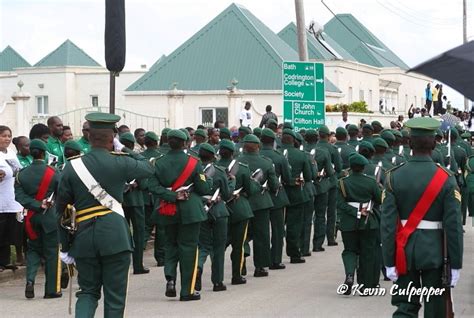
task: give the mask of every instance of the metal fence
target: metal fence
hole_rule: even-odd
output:
[[[153,131],[159,134],[163,128],[167,127],[169,123],[168,119],[164,117],[159,117],[136,113],[122,108],[116,108],[115,114],[122,116],[118,126],[126,124],[132,131],[137,128],[142,128],[148,131]],[[91,112],[108,112],[108,107],[88,107],[86,108],[80,108],[55,115],[62,119],[64,125],[70,126],[74,136],[78,137],[82,135],[82,125],[85,121],[84,116]],[[46,124],[47,120],[50,116],[34,116],[30,122],[31,126],[38,123]]]

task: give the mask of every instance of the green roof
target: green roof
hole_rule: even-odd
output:
[[[57,48],[42,59],[33,66],[38,67],[63,66],[102,66],[98,63],[81,49],[68,39]]]
[[[11,47],[7,46],[1,53],[0,51],[0,72],[8,72],[13,71],[14,68],[24,67],[28,67],[31,66],[22,56]]]
[[[400,67],[402,70],[410,68],[393,52],[351,14],[338,14],[327,23],[324,27],[325,32],[343,48],[351,54],[358,62],[378,67]]]
[[[171,89],[173,83],[177,82],[178,89],[185,90],[222,90],[229,86],[230,82],[234,79],[239,80],[238,88],[252,90],[278,90],[282,88],[282,61],[298,61],[298,54],[278,36],[244,7],[236,4],[232,4],[169,55],[155,63],[150,70],[129,87],[126,91],[158,91]],[[332,83],[326,81],[326,91],[340,92]]]

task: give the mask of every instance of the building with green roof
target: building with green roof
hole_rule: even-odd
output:
[[[26,67],[32,66],[21,56],[21,55],[10,46],[7,46],[4,50],[0,52],[0,72],[10,72],[14,71],[15,68]]]
[[[102,66],[69,39],[68,39],[58,47],[35,64],[34,67],[62,67],[69,66],[92,67],[100,67]]]

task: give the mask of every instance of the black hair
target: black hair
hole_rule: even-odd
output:
[[[204,125],[201,124],[197,126],[197,129],[206,129]]]
[[[226,159],[230,158],[233,154],[233,153],[230,149],[226,148],[223,148],[223,147],[219,149],[219,153],[221,157],[222,158]]]
[[[168,140],[168,143],[171,149],[176,150],[178,150],[183,149],[185,141],[179,138],[174,137],[170,137]]]
[[[58,116],[52,116],[50,117],[49,117],[47,121],[47,125],[50,126],[57,120],[61,120],[60,119]]]
[[[63,127],[63,132],[66,130],[71,130],[71,127],[66,125],[64,126]]]
[[[309,143],[316,143],[318,140],[318,136],[317,134],[309,135],[306,134],[304,137],[305,140]]]
[[[414,150],[422,152],[431,152],[434,148],[436,145],[435,140],[435,136],[411,136],[410,141],[410,147]]]
[[[185,129],[189,132],[194,130],[194,128],[190,127],[186,127]]]
[[[361,172],[363,171],[365,166],[363,165],[355,164],[351,164],[353,165],[350,165],[351,170],[354,172]]]
[[[262,135],[261,134],[260,140],[262,143],[263,144],[272,144],[274,143],[274,139],[268,136]]]
[[[295,138],[292,136],[287,134],[283,134],[282,137],[282,143],[287,144],[294,144]]]
[[[50,135],[50,131],[49,128],[45,125],[41,123],[40,123],[33,125],[29,133],[29,138],[30,140],[37,139],[41,139],[42,136],[46,134]]]
[[[207,162],[208,161],[212,161],[215,155],[208,151],[203,149],[199,149],[199,158],[203,161]]]
[[[225,124],[223,120],[217,120],[216,122],[215,120],[214,127],[215,128],[219,128],[219,125],[222,124],[225,126]]]
[[[80,155],[80,151],[73,149],[69,148],[65,148],[64,151],[64,155],[67,159],[68,158]]]
[[[371,149],[363,147],[359,147],[359,154],[360,154],[366,158],[367,159],[371,159],[373,157],[373,153],[374,153]]]
[[[12,142],[15,146],[18,152],[19,148],[19,145],[22,139],[27,139],[27,137],[25,136],[17,136],[19,137],[14,137],[12,140]]]
[[[11,135],[12,133],[12,131],[8,126],[0,125],[0,133],[4,133],[3,132],[8,130],[10,133]]]
[[[45,154],[45,151],[40,149],[32,148],[34,149],[30,149],[30,154],[33,158],[34,159],[43,159]]]
[[[267,105],[266,108],[266,112],[268,112],[272,111],[272,106],[271,105]]]
[[[121,131],[125,129],[131,130],[130,129],[127,125],[123,124],[124,125],[119,126],[117,130],[118,130],[119,133],[123,132]]]
[[[134,134],[135,139],[140,132],[145,132],[145,129],[141,128],[137,128],[136,130],[135,128]]]

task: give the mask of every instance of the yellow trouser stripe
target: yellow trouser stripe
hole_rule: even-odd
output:
[[[90,214],[82,217],[76,218],[76,223],[79,223],[92,218],[94,217],[101,216],[111,213],[113,212],[110,210],[106,210],[108,211],[103,211]]]
[[[58,246],[57,257],[57,269],[56,286],[56,291],[58,294],[61,290],[60,283],[61,285],[61,273],[62,269],[61,264],[61,260],[59,255],[60,251],[60,246]]]
[[[195,282],[196,282],[197,274],[198,260],[199,252],[198,248],[196,248],[196,252],[195,261],[192,278],[190,292],[190,294],[194,294]]]
[[[248,222],[247,222],[244,233],[242,246],[241,250],[241,254],[240,271],[240,276],[242,273],[242,271],[244,263],[245,258],[244,254],[244,247],[247,236],[248,226]]]
[[[101,206],[96,206],[92,207],[77,211],[76,214],[78,216],[80,216],[87,213],[95,211],[107,209],[106,207],[99,205]]]

